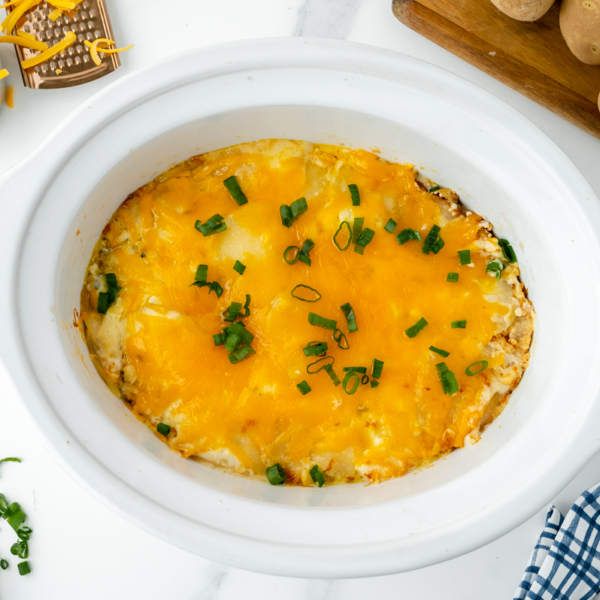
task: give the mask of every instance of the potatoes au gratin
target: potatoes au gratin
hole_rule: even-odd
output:
[[[352,482],[375,482],[402,475],[457,448],[477,442],[483,429],[499,415],[527,367],[535,314],[519,276],[516,254],[509,241],[495,238],[490,223],[462,206],[456,193],[423,178],[412,165],[391,163],[371,152],[299,141],[263,140],[202,154],[177,165],[130,195],[112,216],[94,250],[82,289],[80,325],[95,365],[112,391],[173,451],[227,471],[276,483],[315,485]]]

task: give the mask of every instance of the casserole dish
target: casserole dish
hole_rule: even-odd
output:
[[[470,83],[418,60],[363,46],[323,40],[279,39],[236,43],[198,50],[136,73],[111,85],[74,113],[27,162],[8,174],[0,184],[3,251],[1,297],[1,355],[48,447],[84,486],[121,514],[169,542],[206,557],[244,568],[286,576],[347,577],[378,575],[418,568],[470,551],[507,532],[534,513],[559,491],[600,447],[596,423],[600,422],[600,341],[600,247],[598,241],[600,214],[592,189],[555,145],[518,113]],[[427,469],[376,486],[349,485],[326,488],[278,487],[217,472],[173,454],[109,393],[91,363],[79,332],[72,324],[87,261],[102,229],[128,194],[173,164],[190,156],[237,143],[264,138],[302,139],[376,150],[389,160],[412,163],[426,176],[458,191],[466,205],[494,223],[496,235],[508,238],[518,250],[522,277],[538,314],[531,365],[502,415],[487,429],[479,443],[452,454]]]

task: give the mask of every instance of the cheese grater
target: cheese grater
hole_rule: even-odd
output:
[[[91,42],[99,38],[114,39],[109,17],[104,0],[83,0],[73,11],[65,11],[55,21],[48,17],[56,9],[43,1],[31,8],[17,24],[16,29],[31,35],[51,47],[63,39],[70,30],[77,36],[77,40],[69,47],[49,59],[44,63],[28,69],[20,68],[25,86],[35,89],[54,89],[75,86],[95,80],[116,70],[121,64],[118,54],[104,54],[98,49],[102,61],[100,66],[96,66],[90,55],[90,48],[85,45],[85,41]],[[15,45],[19,63],[37,55],[37,51]],[[8,6],[7,13],[13,9]]]

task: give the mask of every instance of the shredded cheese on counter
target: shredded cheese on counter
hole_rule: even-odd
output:
[[[23,35],[10,35],[8,36],[0,36],[0,43],[9,43],[32,49],[33,50],[38,50],[43,51],[48,50],[48,45],[44,42],[39,41],[34,38],[32,39]]]

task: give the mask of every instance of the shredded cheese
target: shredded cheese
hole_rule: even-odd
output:
[[[6,17],[0,26],[3,31],[7,33],[11,32],[16,26],[18,22],[28,10],[39,2],[39,0],[24,0],[22,4],[21,4]]]
[[[44,42],[39,41],[34,39],[30,39],[22,36],[0,36],[0,43],[9,43],[20,46],[32,49],[33,50],[39,50],[41,51],[48,50],[48,45]]]
[[[56,75],[60,75],[63,72],[62,69],[56,69]]]
[[[0,5],[0,9],[3,8],[5,8],[12,5],[21,3],[24,0],[12,0],[2,5]]]
[[[0,81],[9,75],[9,73],[7,69],[4,69],[0,70]]]
[[[38,39],[33,35],[29,33],[25,32],[21,30],[17,30],[16,35],[19,36],[26,38],[27,39],[34,40]]]
[[[111,54],[131,49],[133,45],[126,47],[118,49],[113,49],[101,47],[97,47],[100,43],[105,44],[115,44],[115,42],[106,38],[99,38],[92,43],[86,40],[84,43],[86,46],[90,48],[90,54],[93,61],[97,66],[100,66],[101,62],[98,52],[102,52],[106,54]]]
[[[73,44],[77,39],[75,34],[71,31],[69,31],[62,40],[49,49],[28,60],[22,61],[21,66],[24,70],[35,66],[45,61],[51,57],[59,53]]]
[[[59,9],[55,9],[55,10],[50,13],[49,12],[48,18],[53,21],[55,21],[60,17],[62,16],[63,12]]]
[[[59,9],[69,11],[74,10],[77,6],[81,0],[72,1],[66,0],[47,0],[47,3]]]
[[[12,109],[14,106],[13,90],[13,86],[9,86],[7,89],[6,93],[6,97],[5,101],[7,106]]]

